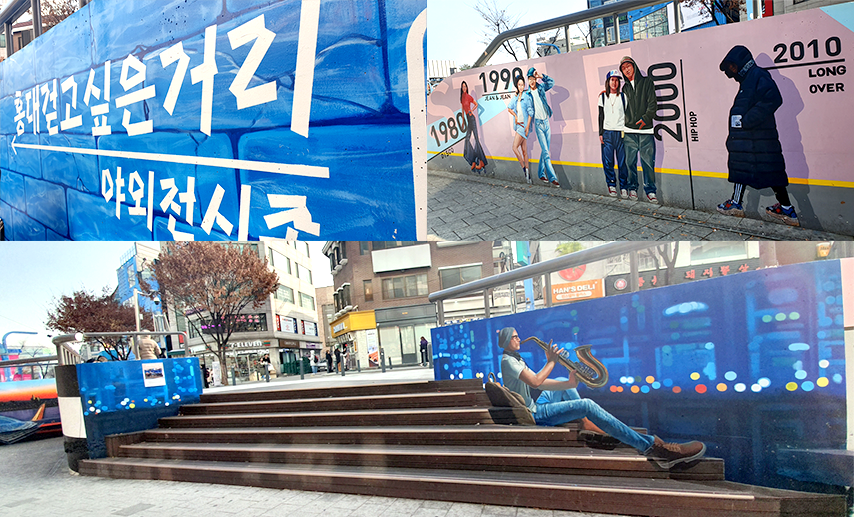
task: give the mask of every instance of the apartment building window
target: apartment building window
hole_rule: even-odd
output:
[[[279,285],[275,294],[276,299],[279,300],[291,303],[295,303],[294,295],[294,291],[290,287]]]
[[[313,297],[309,295],[303,293],[299,293],[300,297],[300,304],[303,308],[314,311],[315,309],[315,302]]]
[[[373,247],[373,250],[377,250],[390,249],[398,247],[402,247],[414,245],[419,243],[414,241],[376,241],[372,243]]]
[[[360,249],[360,255],[365,255],[370,253],[370,242],[364,241],[363,241],[359,243]]]
[[[662,8],[633,22],[632,27],[635,40],[647,39],[667,35],[669,34],[669,30],[667,12],[667,8]],[[622,18],[619,23],[623,24]]]
[[[748,248],[748,244],[744,242],[710,242],[708,243],[696,242],[691,244],[691,265],[710,262],[730,260],[740,260],[750,258]]]
[[[364,297],[365,301],[373,301],[372,280],[363,280],[363,287]]]
[[[427,280],[427,274],[420,274],[391,278],[386,278],[382,279],[383,299],[405,298],[409,297],[424,296],[428,295]]]
[[[291,271],[291,264],[290,259],[279,252],[275,250],[271,250],[271,254],[272,262],[273,266],[279,269],[287,271],[288,274],[292,274]]]
[[[302,280],[306,281],[311,284],[312,282],[312,277],[311,270],[301,265],[301,264],[297,263],[296,265],[297,273],[297,277]]]
[[[233,321],[233,326],[234,332],[264,332],[268,330],[266,319],[266,314],[261,313],[259,314],[241,314],[229,316],[228,319]],[[205,334],[214,334],[220,330],[223,326],[222,322],[214,321],[208,318],[203,318],[200,323],[201,332]],[[194,321],[189,330],[190,339],[200,336],[197,330],[198,321]]]
[[[482,278],[482,266],[478,264],[465,266],[449,268],[444,268],[440,270],[440,276],[442,289],[446,289]]]
[[[348,306],[352,305],[350,283],[346,283],[342,285],[341,301],[342,299],[342,308]]]

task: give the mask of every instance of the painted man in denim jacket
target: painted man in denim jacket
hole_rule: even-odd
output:
[[[534,127],[541,150],[541,154],[539,162],[538,175],[543,182],[552,184],[558,187],[560,186],[551,162],[549,149],[551,133],[548,119],[552,116],[552,111],[546,99],[545,92],[551,89],[554,85],[554,80],[548,76],[539,74],[532,66],[528,71],[527,76],[530,89],[526,93],[528,101],[528,115],[532,119]],[[538,83],[538,79],[542,79],[542,84]]]

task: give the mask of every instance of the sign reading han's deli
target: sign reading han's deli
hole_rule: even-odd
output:
[[[419,108],[414,115],[409,101],[423,98],[424,41],[427,1],[325,0],[128,0],[121,2],[92,2],[0,64],[0,213],[9,237],[16,240],[187,240],[256,239],[262,237],[383,240],[416,238],[415,175],[424,165],[414,165],[411,117],[424,118]]]

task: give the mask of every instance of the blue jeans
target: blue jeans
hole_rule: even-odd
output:
[[[654,165],[655,165],[655,150],[654,135],[650,134],[625,133],[624,142],[627,168],[628,170],[628,189],[638,191],[637,165],[639,156],[640,158],[644,181],[644,190],[647,194],[656,192]]]
[[[626,163],[623,139],[620,131],[605,130],[603,135],[602,154],[602,161],[606,178],[606,182],[608,186],[617,186],[616,179],[614,172],[614,159],[615,153],[618,170],[620,188],[628,189],[628,173]]]
[[[541,153],[539,161],[538,174],[539,178],[545,178],[547,173],[549,181],[558,181],[550,159],[550,154],[549,150],[551,133],[548,119],[540,120],[534,119],[535,130],[539,144],[541,148]]]
[[[561,391],[543,391],[536,401],[536,411],[533,416],[538,425],[554,426],[583,418],[587,418],[611,436],[643,453],[650,449],[654,442],[654,436],[640,434],[628,427],[602,408],[596,403],[588,399],[582,399],[575,388]]]

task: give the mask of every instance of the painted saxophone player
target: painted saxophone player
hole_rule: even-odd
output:
[[[522,342],[515,328],[506,326],[499,333],[498,344],[503,350],[500,366],[504,387],[522,396],[537,425],[555,426],[581,419],[582,429],[589,433],[604,433],[634,448],[657,463],[660,467],[668,469],[678,464],[694,461],[702,457],[707,447],[698,440],[681,444],[665,442],[656,436],[640,434],[620,421],[591,400],[581,398],[576,389],[579,381],[579,365],[562,356],[559,347],[553,344],[547,345],[536,337],[532,340],[546,351],[546,363],[537,373],[529,368],[519,353]],[[581,374],[595,385],[607,383],[607,369],[598,361],[594,360],[583,366],[594,371],[595,375]],[[558,362],[569,367],[569,377],[565,379],[549,379],[550,374]],[[536,402],[531,398],[530,387],[543,390]],[[578,357],[593,358],[587,347]]]
[[[558,354],[557,361],[571,371],[574,371],[576,378],[591,388],[600,388],[606,385],[608,380],[608,372],[605,366],[592,355],[591,349],[591,345],[584,345],[573,348],[580,362],[573,362],[569,357],[569,352],[564,349],[558,348]],[[532,336],[523,340],[520,344],[528,341],[532,341],[538,345],[548,354],[554,345],[551,342],[547,344],[543,341],[536,337]]]

